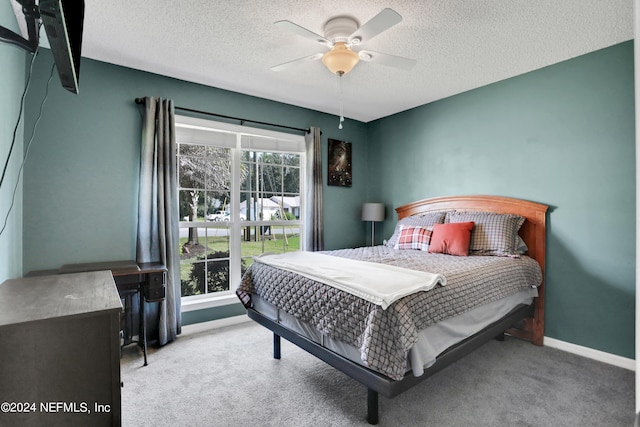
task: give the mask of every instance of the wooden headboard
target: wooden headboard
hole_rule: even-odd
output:
[[[549,206],[533,202],[514,198],[497,196],[475,195],[467,196],[449,196],[425,199],[395,208],[399,219],[409,216],[423,214],[435,211],[457,210],[462,211],[479,211],[516,214],[524,217],[525,221],[519,232],[520,235],[528,247],[527,255],[539,262],[544,278],[546,249],[546,213]],[[537,345],[542,345],[544,330],[544,280],[538,289],[539,295],[535,302],[534,315],[530,325],[525,325],[525,330],[531,329],[523,334],[515,334],[531,340]]]

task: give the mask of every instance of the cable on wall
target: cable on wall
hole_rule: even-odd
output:
[[[19,167],[17,179],[13,190],[11,202],[3,223],[2,229],[0,229],[0,236],[2,235],[6,228],[10,214],[15,202],[15,197],[22,172],[25,162],[26,162],[30,147],[34,139],[37,126],[41,118],[44,105],[48,97],[50,83],[54,74],[55,66],[55,61],[52,65],[50,75],[47,81],[45,94],[41,103],[38,116],[33,127],[31,136],[27,144],[20,167]],[[18,124],[20,121],[22,113],[22,108],[24,97],[30,84],[33,64],[37,51],[37,49],[32,60],[27,84],[26,84],[21,103],[20,113],[12,141],[11,147],[12,149],[15,142],[16,133]],[[5,164],[5,172],[9,160],[10,152],[7,160],[7,164]],[[4,171],[2,177],[4,180]]]

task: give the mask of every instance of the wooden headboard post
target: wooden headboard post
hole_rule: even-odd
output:
[[[475,195],[468,196],[449,196],[426,199],[418,201],[396,208],[398,219],[414,215],[419,215],[435,211],[455,210],[460,211],[479,211],[516,214],[524,217],[525,221],[519,232],[520,235],[528,247],[527,255],[536,260],[542,269],[543,277],[543,282],[538,288],[539,297],[535,298],[533,318],[526,319],[522,330],[509,330],[511,334],[530,340],[536,345],[543,345],[544,329],[544,281],[546,246],[546,213],[549,206],[520,199],[497,196]]]

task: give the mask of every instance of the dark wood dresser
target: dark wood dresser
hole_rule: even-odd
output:
[[[112,275],[108,270],[82,273],[30,277],[8,280],[0,285],[0,405],[0,425],[25,426],[67,426],[72,425],[121,426],[120,328],[121,300]]]

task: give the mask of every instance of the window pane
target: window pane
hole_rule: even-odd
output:
[[[278,193],[282,191],[282,167],[278,165],[277,166],[265,165],[262,168],[262,177],[261,175],[262,184],[261,188],[263,191],[270,192]]]
[[[283,164],[287,166],[300,166],[300,154],[295,154],[285,153],[281,156],[283,156]]]
[[[254,152],[242,152],[241,175],[242,173],[241,191],[253,191],[257,188],[256,184],[257,176],[259,175],[258,170],[258,166],[256,162],[258,155]]]
[[[189,145],[188,155],[182,153],[179,157],[179,183],[180,187],[185,188],[206,189],[225,190],[230,190],[230,149]],[[180,151],[182,151],[182,145]]]
[[[270,233],[264,235],[264,252],[280,253],[296,251],[300,249],[299,226],[271,226]]]
[[[287,194],[296,195],[300,195],[300,168],[296,167],[283,167],[283,193]]]
[[[229,290],[229,260],[227,259],[221,260],[209,261],[205,263],[206,265],[207,287],[208,293]]]
[[[261,161],[265,164],[280,165],[282,162],[282,155],[278,153],[262,153]]]
[[[192,190],[179,190],[179,218],[183,221],[204,221],[205,207],[205,196],[204,191]]]
[[[199,295],[205,293],[205,284],[204,263],[202,262],[193,263],[186,261],[181,261],[181,267],[180,271],[181,277],[181,292],[182,296]]]
[[[205,188],[217,190],[230,190],[231,186],[230,182],[231,178],[230,159],[230,154],[231,150],[226,148],[207,147],[206,155],[208,156],[204,159],[204,164]]]
[[[230,210],[229,206],[230,198],[230,192],[213,191],[209,191],[205,193],[206,201],[206,217],[207,221],[229,221],[230,217]]]
[[[275,203],[264,197],[255,197],[258,196],[265,196],[259,193],[241,193],[240,211],[241,219],[244,220],[256,221],[265,220],[269,220],[271,215],[277,210],[277,206]]]
[[[207,158],[191,156],[180,156],[179,167],[179,185],[183,188],[188,188],[205,189],[205,174],[207,170]]]
[[[209,228],[207,233],[206,242],[206,246],[207,258],[229,258],[229,228],[215,228]]]

